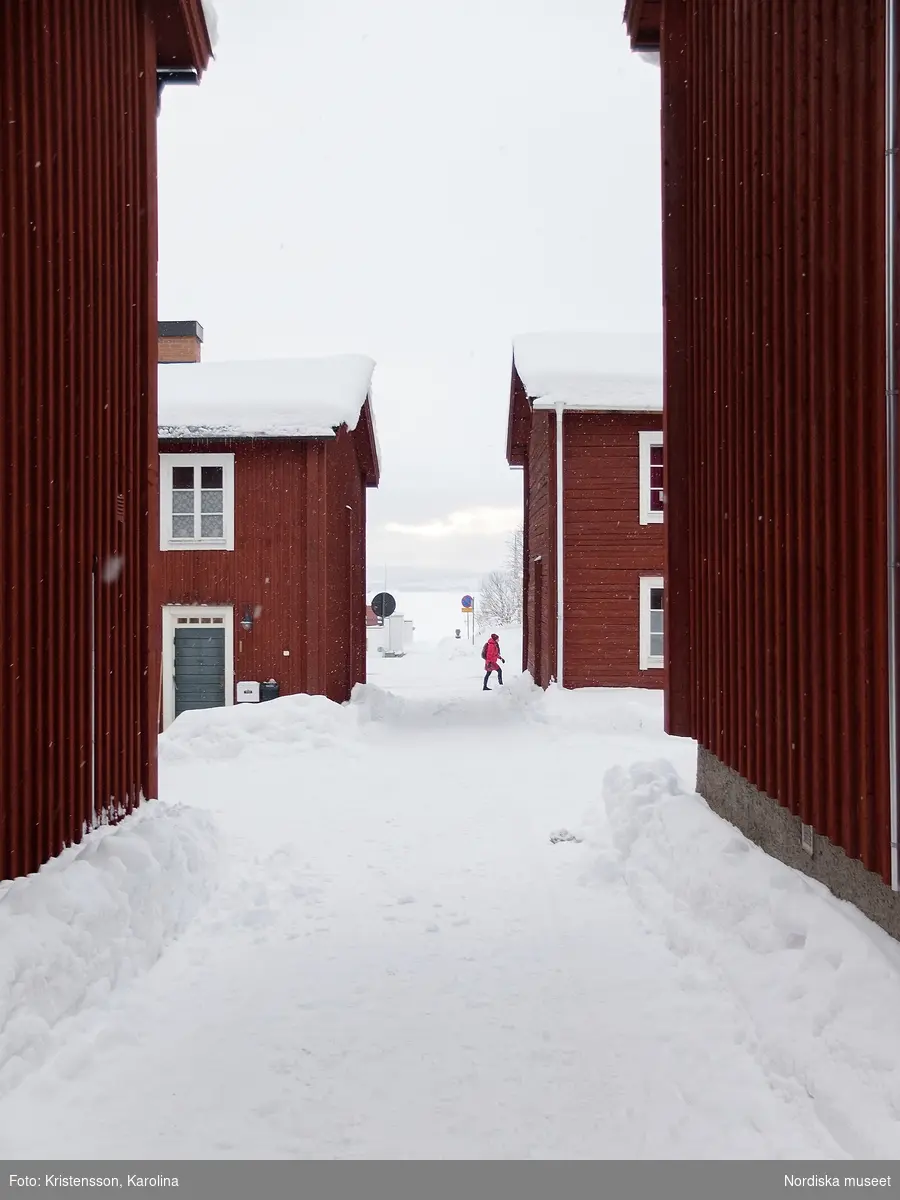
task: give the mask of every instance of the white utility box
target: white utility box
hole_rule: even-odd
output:
[[[383,632],[385,636],[382,644],[384,657],[399,657],[405,655],[404,638],[404,630],[405,622],[402,614],[394,614],[385,621]]]
[[[259,681],[243,681],[236,684],[236,699],[238,703],[260,703],[260,685]]]

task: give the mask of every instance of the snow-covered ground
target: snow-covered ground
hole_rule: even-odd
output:
[[[162,745],[162,801],[7,891],[0,901],[0,1157],[631,1158],[893,1157],[900,1142],[900,947],[824,890],[763,855],[690,793],[695,748],[661,734],[661,698],[649,692],[540,693],[514,669],[518,654],[506,636],[507,686],[484,695],[477,651],[452,641],[372,665],[372,680],[347,707],[303,697],[179,718]]]

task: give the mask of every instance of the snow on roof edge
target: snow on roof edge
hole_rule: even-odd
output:
[[[588,412],[661,412],[663,407],[662,374],[662,333],[577,333],[527,333],[515,337],[512,344],[514,368],[533,407],[544,409],[558,406]]]
[[[375,456],[375,471],[376,477],[380,480],[382,465],[382,451],[375,417],[374,404],[374,397],[373,386],[370,384],[367,400],[369,406],[368,415],[374,448]]]
[[[218,41],[219,32],[218,25],[218,14],[213,2],[213,0],[201,0],[201,3],[209,37],[211,47],[214,51]]]
[[[299,432],[288,427],[281,429],[254,429],[250,427],[241,427],[224,424],[192,424],[158,425],[158,439],[163,440],[199,440],[215,438],[226,440],[334,439],[340,426],[310,430],[306,428]]]
[[[158,432],[164,438],[188,439],[194,437],[249,437],[288,438],[333,437],[335,430],[343,426],[355,430],[369,395],[375,362],[363,355],[337,355],[323,358],[160,364],[158,371]]]

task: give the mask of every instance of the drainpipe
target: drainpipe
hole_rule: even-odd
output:
[[[898,756],[898,582],[897,501],[898,401],[895,344],[896,199],[897,113],[897,96],[896,91],[898,0],[886,0],[885,27],[885,221],[886,413],[886,431],[887,529],[889,749],[891,839],[891,879],[893,892],[900,892],[900,856],[898,852],[898,831],[900,827],[900,766]]]
[[[564,687],[564,549],[563,540],[564,522],[563,453],[564,449],[563,436],[563,416],[564,406],[562,402],[555,403],[556,420],[556,565],[557,587],[556,591],[557,619],[557,645],[556,649],[557,669],[556,673],[558,687]]]

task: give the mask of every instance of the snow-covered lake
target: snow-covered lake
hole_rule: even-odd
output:
[[[710,1158],[893,1157],[900,1142],[900,947],[855,911],[752,846],[691,793],[696,749],[661,733],[661,696],[638,692],[541,693],[519,674],[515,634],[505,632],[506,686],[484,695],[478,650],[452,641],[456,612],[405,603],[423,634],[407,658],[372,662],[370,683],[345,707],[306,696],[179,718],[162,743],[162,800],[7,891],[0,904],[0,1156],[11,1158]]]

